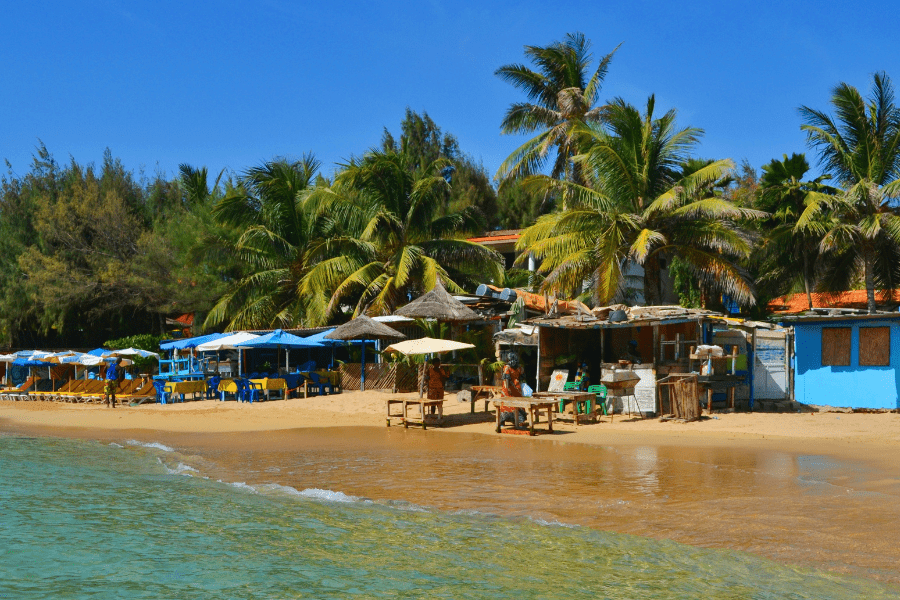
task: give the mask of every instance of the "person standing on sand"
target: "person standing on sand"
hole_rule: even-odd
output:
[[[119,364],[122,360],[118,358],[111,362],[105,373],[105,384],[104,391],[107,405],[115,409],[116,404],[115,397],[115,393],[121,373],[120,372]]]
[[[446,370],[441,367],[441,362],[439,358],[435,356],[432,360],[427,370],[427,399],[432,400],[443,400],[444,396],[444,383],[449,376]],[[433,405],[430,412],[435,413],[435,407]]]

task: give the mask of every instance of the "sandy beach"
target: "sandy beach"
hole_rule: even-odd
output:
[[[814,413],[790,414],[754,413],[718,414],[693,424],[620,416],[577,427],[569,420],[556,421],[552,436],[496,435],[492,413],[469,414],[470,406],[447,394],[445,427],[427,429],[385,428],[385,399],[396,395],[375,391],[245,404],[202,401],[110,409],[102,406],[35,402],[0,402],[0,432],[119,441],[130,439],[166,443],[210,475],[225,480],[275,482],[298,489],[321,488],[362,496],[410,502],[442,510],[471,510],[508,515],[538,515],[542,519],[711,547],[747,551],[788,563],[807,565],[898,583],[900,520],[900,470],[894,457],[900,446],[900,414]],[[305,452],[332,453],[337,465],[375,457],[372,469],[338,468],[326,473],[286,468]]]

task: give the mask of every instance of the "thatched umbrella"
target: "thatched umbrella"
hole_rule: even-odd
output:
[[[361,315],[338,327],[333,331],[325,335],[326,339],[343,340],[348,341],[352,340],[403,339],[407,337],[388,326],[376,321],[365,315]],[[365,345],[364,342],[361,346],[361,391],[365,390]]]
[[[448,293],[438,278],[433,289],[415,300],[396,310],[394,314],[412,318],[428,318],[446,322],[460,322],[477,320],[481,318],[479,315]]]

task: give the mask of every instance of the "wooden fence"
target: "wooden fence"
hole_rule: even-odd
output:
[[[384,363],[378,364],[367,364],[365,374],[365,388],[369,390],[384,389],[399,392],[409,392],[418,390],[418,378],[415,370],[405,365],[395,365]],[[360,389],[361,371],[360,364],[348,363],[340,365],[341,385],[342,390],[352,391]]]

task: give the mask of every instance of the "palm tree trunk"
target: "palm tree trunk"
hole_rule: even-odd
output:
[[[811,295],[810,284],[810,279],[809,268],[808,264],[809,260],[808,254],[804,252],[803,254],[804,264],[804,269],[803,273],[804,283],[806,293],[808,301],[808,306],[809,310],[813,310],[813,303]]]
[[[655,254],[648,258],[644,264],[644,298],[645,302],[648,306],[652,306],[660,304],[661,293],[660,288],[661,282],[659,262]]]
[[[865,268],[865,282],[867,295],[868,311],[869,314],[876,314],[876,309],[873,268],[874,270],[874,260],[871,251],[866,251],[864,256]]]

